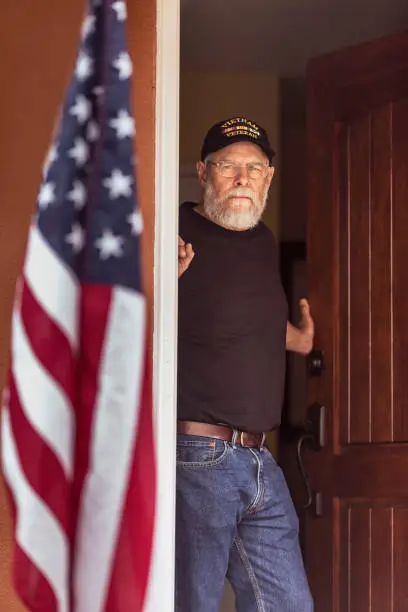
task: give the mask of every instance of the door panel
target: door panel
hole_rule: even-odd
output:
[[[317,519],[310,511],[306,520],[306,562],[318,612],[403,612],[408,609],[408,582],[405,577],[408,557],[408,394],[408,34],[401,34],[311,61],[308,71],[309,198],[308,203],[308,266],[309,294],[317,326],[316,347],[325,351],[327,369],[323,375],[309,382],[309,400],[322,402],[327,408],[327,445],[319,454],[309,450],[306,459],[313,490],[323,492],[323,517]]]

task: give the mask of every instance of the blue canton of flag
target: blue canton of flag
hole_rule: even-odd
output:
[[[104,11],[102,2],[95,0],[83,25],[82,38],[74,75],[66,96],[59,128],[44,168],[44,178],[38,198],[38,226],[50,245],[83,282],[117,284],[140,290],[140,282],[138,266],[139,236],[142,229],[142,218],[136,202],[133,141],[135,126],[130,107],[130,78],[132,74],[132,63],[126,48],[124,28],[113,28],[112,20],[126,21],[126,3],[120,0],[112,3],[110,11]]]

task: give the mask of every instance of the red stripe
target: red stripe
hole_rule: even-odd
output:
[[[36,299],[26,281],[23,286],[21,302],[21,314],[25,330],[29,338],[31,347],[37,358],[55,381],[61,387],[72,402],[75,379],[75,357],[69,342],[67,338],[61,330],[48,316]]]
[[[70,487],[60,463],[54,454],[32,427],[27,419],[21,404],[19,394],[12,373],[9,378],[9,413],[14,438],[17,448],[20,462],[27,481],[49,508],[61,525],[68,537],[70,537],[71,529],[70,506]]]
[[[84,479],[88,470],[90,441],[95,404],[98,391],[99,368],[103,350],[106,330],[111,302],[112,290],[110,286],[85,285],[82,289],[81,320],[81,328],[80,333],[81,341],[77,383],[78,393],[76,401],[78,414],[77,433],[76,474],[76,485],[78,493],[81,494]]]
[[[125,610],[142,611],[145,600],[151,563],[155,515],[156,475],[151,388],[150,361],[146,348],[144,377],[140,401],[141,401],[138,431],[128,489],[113,568],[105,612],[121,612]]]
[[[9,377],[9,408],[10,422],[22,470],[28,483],[54,516],[69,538],[71,528],[69,483],[57,458],[41,437],[32,427],[25,415],[12,371],[13,367],[12,362]],[[74,378],[74,360],[70,345],[63,333],[49,318],[35,298],[28,284],[23,280],[21,296],[21,317],[31,348],[39,361],[56,381],[68,397],[72,397]],[[24,604],[33,612],[58,612],[57,601],[52,588],[48,581],[15,540],[14,544],[13,575],[16,590]],[[14,525],[18,524],[20,510],[9,487],[9,494],[12,502]]]
[[[31,561],[17,543],[15,548],[14,565],[15,569],[14,576],[15,588],[23,602],[31,612],[58,612],[57,600],[51,587],[47,580]]]
[[[58,612],[57,601],[53,591],[48,581],[31,561],[20,547],[15,538],[14,541],[12,567],[13,571],[12,573],[15,590],[26,607],[33,612]],[[14,533],[18,512],[11,489],[5,480],[5,487],[8,495],[11,508],[14,528]]]

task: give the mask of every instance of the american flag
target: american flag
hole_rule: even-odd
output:
[[[75,70],[64,101],[54,140],[43,171],[35,215],[29,233],[26,255],[13,309],[10,372],[2,413],[2,464],[14,516],[14,577],[17,593],[31,612],[137,612],[143,610],[148,582],[154,529],[156,480],[149,362],[146,352],[146,308],[140,278],[140,237],[143,222],[136,200],[134,143],[135,125],[130,105],[132,65],[125,41],[126,3],[121,0],[93,0],[88,3]]]

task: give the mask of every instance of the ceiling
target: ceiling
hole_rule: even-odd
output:
[[[307,59],[344,47],[356,44],[388,34],[408,29],[408,0],[181,0],[181,62],[183,70],[218,71],[270,71],[282,77],[295,77],[304,76]]]

